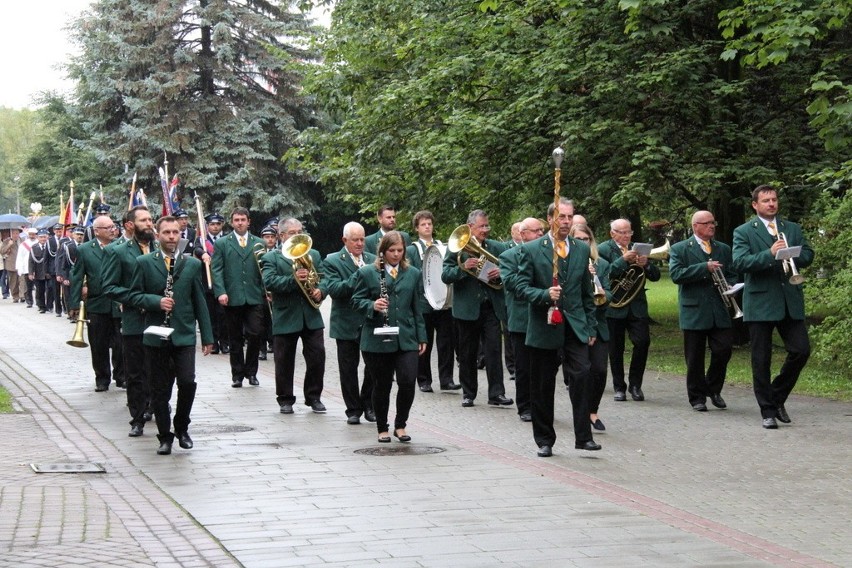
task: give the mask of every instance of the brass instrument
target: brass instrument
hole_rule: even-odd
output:
[[[728,293],[731,288],[728,283],[721,268],[717,267],[711,273],[712,280],[715,287],[719,293],[723,302],[731,314],[732,319],[737,319],[743,317],[743,313],[739,307],[733,295]]]
[[[793,285],[801,285],[806,279],[798,271],[793,258],[783,259],[783,263],[785,274],[790,274],[789,283]],[[778,239],[784,241],[785,247],[789,247],[786,236],[783,232],[778,232]]]
[[[499,259],[495,256],[483,248],[476,238],[471,233],[469,225],[463,224],[456,228],[450,236],[447,243],[447,247],[449,251],[455,253],[466,252],[473,257],[478,257],[478,263],[475,271],[464,268],[464,264],[460,254],[457,259],[458,266],[465,272],[478,279],[487,261],[499,267]],[[493,289],[502,290],[503,286],[501,281],[498,280],[493,282],[489,281],[485,283]]]
[[[594,298],[593,298],[595,306],[601,306],[607,303],[606,294],[598,277],[597,274],[593,274],[592,278],[592,282],[594,287]],[[590,257],[589,261],[589,265],[590,269],[594,267],[594,263]]]
[[[265,245],[261,243],[255,243],[252,248],[252,252],[260,275],[261,286],[264,294],[264,299],[269,311],[271,317],[272,315],[272,307],[270,301],[270,296],[264,281],[263,276],[261,258],[267,251]]]
[[[298,269],[303,268],[310,272],[306,281],[296,280],[304,296],[312,307],[319,309],[321,302],[315,301],[311,295],[312,291],[317,288],[320,280],[320,276],[317,272],[315,267],[309,254],[312,246],[312,240],[310,236],[302,234],[298,234],[290,237],[282,244],[282,253],[284,257],[292,261],[294,274]]]
[[[637,264],[632,264],[628,269],[620,278],[612,280],[611,292],[612,296],[610,306],[614,308],[620,308],[629,304],[644,287],[645,279],[645,269]],[[663,246],[652,249],[648,256],[649,259],[658,260],[664,260],[668,258],[670,250],[670,243],[668,238]]]
[[[75,321],[75,329],[72,338],[68,341],[66,343],[71,346],[81,348],[89,347],[83,338],[84,327],[88,320],[86,319],[85,300],[81,300],[77,317]]]

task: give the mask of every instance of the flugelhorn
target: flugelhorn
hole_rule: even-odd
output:
[[[317,288],[320,280],[320,276],[317,272],[309,253],[312,246],[312,240],[310,236],[303,234],[298,234],[290,237],[282,244],[282,253],[284,257],[292,261],[294,273],[301,268],[307,269],[309,273],[306,281],[296,281],[303,294],[312,307],[319,309],[321,301],[318,302],[312,298],[312,291]]]
[[[491,263],[495,266],[499,266],[499,259],[495,256],[483,248],[475,236],[472,235],[469,225],[463,224],[456,228],[450,236],[447,242],[447,247],[450,252],[457,253],[463,251],[474,257],[478,257],[479,260],[475,271],[466,269],[460,255],[458,256],[457,261],[460,268],[464,271],[478,279],[487,262]],[[500,280],[486,282],[487,285],[498,290],[502,290],[503,286]]]
[[[789,283],[795,285],[801,285],[806,279],[798,271],[793,258],[787,258],[782,261],[783,263],[785,274],[790,274]],[[783,232],[778,232],[778,239],[784,241],[785,248],[789,248],[789,245],[786,236]]]

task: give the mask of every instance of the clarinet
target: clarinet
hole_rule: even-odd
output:
[[[385,266],[384,255],[383,253],[379,253],[380,291],[380,298],[388,301],[389,297],[387,291]],[[385,328],[389,327],[389,312],[387,307],[382,311],[383,317],[383,327]],[[386,337],[382,342],[390,342],[393,340],[389,337]]]
[[[174,280],[173,276],[174,268],[174,264],[176,263],[176,259],[172,259],[170,263],[164,293],[164,297],[169,298],[173,298],[173,284]],[[170,327],[170,317],[173,310],[166,313],[162,326],[165,327]]]

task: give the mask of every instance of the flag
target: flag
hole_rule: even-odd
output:
[[[63,207],[59,217],[59,224],[66,226],[72,224],[75,218],[75,208],[73,190],[73,185],[72,183],[68,201]]]
[[[171,202],[171,206],[172,212],[180,207],[180,198],[178,194],[177,190],[179,183],[179,179],[176,173],[173,177],[169,187],[169,198]]]

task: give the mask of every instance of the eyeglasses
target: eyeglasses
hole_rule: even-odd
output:
[[[478,225],[473,227],[476,229],[481,230],[489,230],[491,229],[490,225]]]
[[[109,225],[111,226],[95,227],[94,228],[95,230],[99,230],[97,229],[104,230],[113,230],[115,227],[115,225]]]
[[[701,225],[707,225],[716,226],[719,224],[715,221],[708,221],[704,222],[697,222],[694,224]]]
[[[632,236],[634,231],[630,230],[618,230],[614,229],[611,231],[617,234]]]
[[[524,228],[520,231],[522,232],[544,233],[543,232],[545,230],[540,227],[538,228]]]

